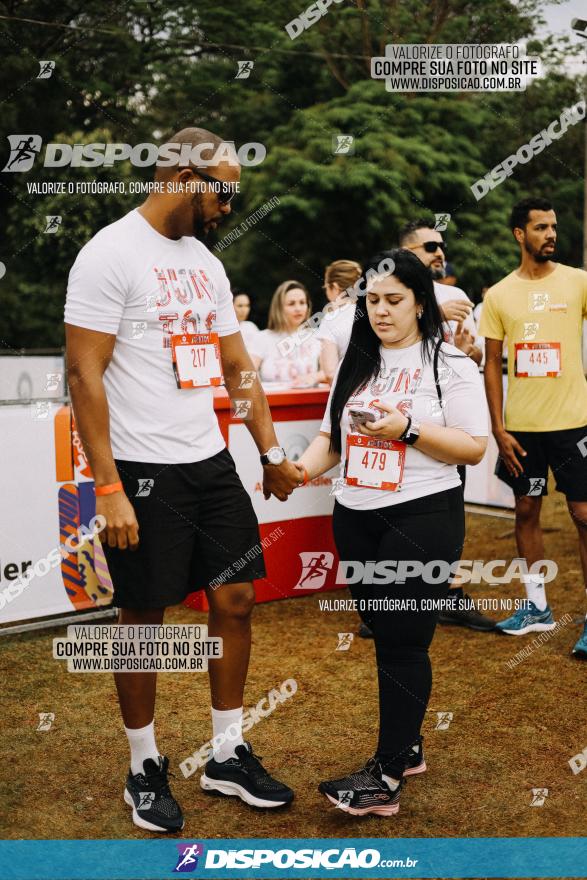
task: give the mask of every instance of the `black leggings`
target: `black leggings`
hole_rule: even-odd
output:
[[[384,760],[387,770],[397,778],[401,777],[409,749],[418,741],[431,691],[432,673],[428,651],[438,619],[439,610],[384,610],[369,608],[368,600],[444,599],[449,587],[448,579],[436,584],[428,584],[420,577],[407,577],[406,583],[368,584],[362,582],[350,586],[351,595],[356,601],[362,620],[373,630],[378,673],[380,722],[377,755]],[[425,563],[436,560],[451,564],[460,559],[464,540],[464,510],[462,485],[456,488],[396,505],[366,511],[347,508],[336,502],[333,515],[334,538],[340,559],[346,561],[414,560]]]

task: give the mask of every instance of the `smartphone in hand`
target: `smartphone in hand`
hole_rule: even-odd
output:
[[[373,422],[377,420],[377,416],[372,412],[367,410],[349,409],[349,416],[354,427],[365,424],[369,422]]]

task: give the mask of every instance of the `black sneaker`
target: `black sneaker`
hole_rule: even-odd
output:
[[[143,762],[143,773],[133,775],[129,769],[124,795],[125,802],[133,808],[133,821],[135,825],[146,830],[172,833],[182,830],[184,823],[184,818],[180,807],[171,794],[167,778],[169,762],[167,757],[159,756],[158,763],[149,758]]]
[[[292,802],[295,793],[287,786],[271,777],[261,763],[260,757],[255,755],[250,744],[246,742],[235,747],[237,758],[230,758],[223,762],[218,762],[213,758],[208,761],[200,780],[201,788],[207,792],[239,797],[249,805],[264,808],[276,808]]]
[[[414,744],[410,750],[406,762],[406,766],[404,772],[404,777],[421,774],[425,772],[427,767],[423,751],[423,737],[420,737],[418,743]]]
[[[439,619],[439,623],[443,625],[450,625],[466,627],[478,631],[491,631],[495,630],[495,621],[479,612],[474,607],[474,601],[468,594],[464,594],[461,589],[454,589],[449,591],[448,597],[453,599],[453,607],[444,609],[440,612]],[[462,600],[466,607],[461,610],[458,606],[458,600]]]
[[[402,781],[393,792],[382,778],[382,766],[377,758],[371,758],[362,770],[352,773],[345,777],[320,783],[318,788],[337,808],[356,816],[372,814],[384,816],[390,816],[396,814],[399,810],[399,803]]]
[[[366,639],[373,639],[374,637],[373,633],[369,626],[362,621],[359,627],[358,632],[359,637]]]

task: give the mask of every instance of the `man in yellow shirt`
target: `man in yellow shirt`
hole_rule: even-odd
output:
[[[569,511],[577,528],[584,580],[587,585],[587,386],[582,363],[581,339],[583,318],[587,316],[587,272],[557,263],[553,259],[557,234],[556,215],[550,202],[541,198],[526,198],[513,207],[510,225],[521,252],[520,266],[486,292],[479,331],[486,339],[485,383],[493,430],[500,452],[495,474],[513,488],[515,496],[516,538],[519,556],[525,558],[529,570],[545,556],[540,519],[542,497],[547,494],[548,468],[553,471],[557,490],[565,494]],[[528,603],[509,618],[495,625],[503,633],[517,635],[554,628],[555,623],[545,595],[544,574],[530,573],[524,577]],[[502,348],[505,337],[508,344],[508,390],[503,421]],[[573,652],[575,657],[587,660],[587,622]]]

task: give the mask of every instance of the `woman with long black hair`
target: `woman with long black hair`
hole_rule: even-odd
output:
[[[438,619],[437,600],[447,597],[450,566],[460,558],[464,540],[464,504],[457,464],[478,464],[487,448],[488,420],[484,391],[475,363],[441,339],[441,318],[428,269],[408,250],[399,249],[378,254],[366,267],[366,297],[359,299],[349,347],[336,375],[320,432],[297,463],[305,483],[340,463],[340,492],[336,496],[333,518],[334,537],[340,560],[363,563],[363,581],[349,586],[361,617],[374,633],[379,690],[379,735],[376,753],[363,768],[341,778],[320,783],[319,790],[339,808],[354,815],[392,815],[398,811],[403,776],[425,771],[421,731],[433,681],[428,651]],[[391,264],[393,270],[376,275],[379,266]]]

